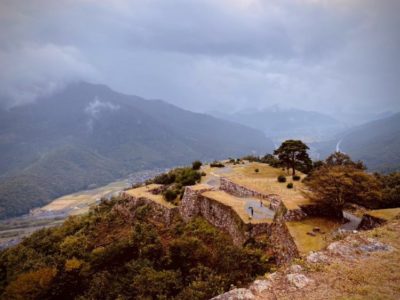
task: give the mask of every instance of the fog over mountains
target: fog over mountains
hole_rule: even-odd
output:
[[[340,150],[345,152],[355,158],[366,162],[369,169],[377,171],[385,171],[383,172],[398,171],[400,168],[400,112],[389,117],[370,122],[356,127],[344,134],[340,141]]]
[[[12,109],[0,111],[0,152],[2,156],[0,163],[0,217],[10,216],[26,212],[30,208],[41,205],[58,196],[85,188],[94,184],[103,184],[134,171],[158,167],[170,167],[187,163],[197,159],[208,161],[231,156],[235,157],[250,153],[261,155],[272,151],[273,145],[262,132],[239,124],[221,120],[208,115],[190,112],[160,100],[148,100],[135,96],[124,95],[113,91],[104,85],[82,83],[72,84],[51,96],[40,99],[33,103],[16,107]]]
[[[346,125],[329,115],[313,111],[309,111],[292,108],[285,108],[275,105],[262,110],[244,110],[233,113],[211,112],[214,116],[246,125],[263,131],[267,136],[272,138],[277,143],[289,138],[296,138],[301,139],[307,142],[313,142],[327,139],[346,128]]]

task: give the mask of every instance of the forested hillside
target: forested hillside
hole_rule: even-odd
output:
[[[55,197],[94,185],[103,184],[135,171],[160,167],[169,167],[179,164],[185,164],[195,159],[210,160],[253,152],[261,154],[273,149],[272,142],[266,139],[263,133],[240,125],[217,119],[207,115],[189,112],[159,100],[146,100],[139,97],[119,94],[104,86],[85,83],[76,83],[55,94],[32,103],[7,110],[0,110],[0,207],[0,218],[26,213],[31,208],[45,203]]]
[[[242,285],[251,281],[255,276],[264,274],[268,269],[265,256],[262,251],[251,247],[242,248],[233,245],[230,238],[200,218],[185,224],[181,220],[177,220],[170,226],[166,227],[156,222],[149,222],[147,206],[140,207],[134,212],[134,216],[128,220],[114,207],[123,200],[114,199],[103,203],[87,215],[69,219],[62,226],[37,232],[17,246],[0,253],[0,295],[5,299],[208,299],[229,289],[231,284]]]
[[[400,170],[400,112],[390,117],[371,122],[355,128],[344,136],[340,144],[340,150],[344,151],[356,159],[364,161],[370,170],[374,171],[389,172]]]

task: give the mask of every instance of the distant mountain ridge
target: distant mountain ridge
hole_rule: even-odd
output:
[[[190,162],[195,159],[209,160],[252,153],[263,154],[273,149],[273,144],[262,132],[237,124],[221,120],[208,115],[190,112],[160,100],[148,100],[115,92],[103,85],[98,85],[80,82],[71,85],[49,97],[40,99],[34,103],[14,108],[8,111],[0,110],[0,217],[12,216],[28,212],[29,208],[41,205],[58,196],[85,188],[90,185],[106,183],[134,171],[159,167],[169,167]]]
[[[400,113],[397,113],[386,118],[367,123],[363,125],[354,128],[342,137],[340,145],[340,150],[346,152],[354,158],[364,161],[370,170],[388,172],[400,170]]]
[[[212,112],[214,116],[242,124],[264,131],[266,135],[272,138],[276,141],[281,141],[292,138],[299,138],[308,141],[313,141],[321,139],[326,139],[326,136],[331,136],[342,129],[343,125],[334,118],[328,115],[313,111],[309,111],[292,108],[283,108],[276,105],[262,110],[245,110],[229,114],[218,112]]]

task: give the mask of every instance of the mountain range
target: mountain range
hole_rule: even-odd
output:
[[[43,205],[56,197],[90,187],[106,183],[139,170],[164,167],[170,167],[197,159],[208,161],[230,156],[235,157],[250,153],[261,154],[272,151],[274,144],[260,131],[204,114],[194,113],[177,107],[161,100],[148,100],[138,97],[118,93],[105,86],[81,82],[72,84],[50,96],[39,99],[33,103],[6,110],[0,110],[0,170],[0,219],[25,213],[31,208]]]
[[[386,172],[396,171],[400,170],[400,113],[397,113],[389,117],[367,123],[354,128],[348,132],[344,133],[340,140],[339,149],[354,158],[365,162],[370,170]]]
[[[344,125],[331,116],[319,112],[302,110],[293,108],[285,108],[276,105],[260,110],[244,110],[233,113],[210,112],[215,116],[220,118],[249,126],[263,131],[269,137],[278,142],[288,139],[301,139],[307,142],[312,142],[322,140],[332,136],[343,129]]]

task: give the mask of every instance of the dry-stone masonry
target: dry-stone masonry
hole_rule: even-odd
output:
[[[132,217],[131,213],[138,207],[143,205],[147,205],[151,210],[151,218],[159,222],[163,223],[167,225],[171,224],[174,219],[179,215],[179,211],[178,207],[167,207],[152,200],[144,197],[135,197],[123,192],[121,195],[127,202],[123,204],[117,205],[115,207],[116,210],[123,215],[126,215],[127,218]]]

